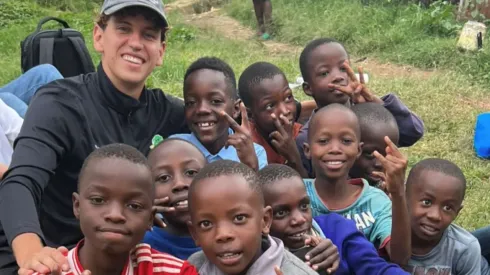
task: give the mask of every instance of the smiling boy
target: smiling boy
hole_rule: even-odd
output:
[[[214,57],[204,57],[197,60],[187,69],[184,79],[184,87],[185,117],[192,134],[179,134],[171,136],[189,141],[199,148],[209,162],[226,159],[240,161],[257,170],[267,165],[267,156],[263,147],[252,141],[248,119],[245,108],[238,97],[235,75],[231,67],[222,60]],[[242,122],[240,126],[235,120],[241,112],[242,116]]]
[[[411,169],[407,181],[407,200],[411,221],[412,243],[412,255],[407,270],[413,274],[451,274],[457,275],[470,274],[481,274],[482,266],[482,259],[480,246],[477,239],[473,235],[462,228],[452,223],[462,209],[466,188],[466,179],[460,168],[450,161],[435,158],[422,160]]]
[[[77,179],[84,160],[94,149],[116,142],[128,144],[147,154],[153,136],[158,133],[165,138],[176,133],[188,132],[185,122],[183,102],[177,98],[166,95],[159,89],[148,89],[145,85],[147,78],[154,69],[162,64],[166,46],[165,38],[168,25],[161,0],[106,0],[102,5],[99,16],[93,29],[94,48],[102,56],[97,72],[55,81],[42,87],[31,102],[16,144],[11,164],[0,187],[0,275],[17,274],[18,266],[35,271],[50,263],[40,262],[44,254],[53,255],[49,259],[61,267],[66,259],[52,247],[65,246],[72,249],[83,237],[79,224],[71,209],[71,194],[77,190]]]

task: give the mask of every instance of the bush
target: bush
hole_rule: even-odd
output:
[[[89,11],[95,8],[95,7],[99,7],[103,2],[103,0],[36,0],[38,4],[45,6],[52,7],[60,10],[79,11]]]
[[[0,2],[0,27],[4,27],[11,24],[20,22],[24,20],[28,19],[36,15],[36,10],[32,3],[19,1],[8,1],[4,2]]]

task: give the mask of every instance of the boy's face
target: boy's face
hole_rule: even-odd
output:
[[[421,172],[418,178],[418,182],[408,183],[407,188],[408,207],[411,218],[411,225],[412,235],[417,237],[420,240],[437,244],[442,237],[445,230],[453,221],[457,216],[462,207],[463,195],[463,183],[456,178],[439,172],[426,170]]]
[[[296,106],[293,94],[286,79],[283,75],[279,74],[272,79],[264,79],[250,91],[252,94],[252,103],[251,110],[255,125],[259,128],[262,133],[269,134],[277,130],[274,124],[274,121],[271,116],[273,113],[279,119],[282,114],[284,116],[290,121],[288,122],[293,123],[296,116]]]
[[[190,216],[188,210],[188,189],[194,177],[206,164],[206,160],[202,154],[197,148],[186,142],[178,140],[171,140],[157,147],[153,153],[149,155],[149,162],[152,169],[152,175],[155,185],[156,198],[162,198],[169,197],[168,207],[174,207],[177,211],[164,214],[166,221],[171,225],[185,228],[190,220]]]
[[[127,160],[114,158],[95,160],[87,167],[79,187],[79,194],[73,193],[73,207],[75,216],[79,219],[81,229],[85,237],[86,245],[108,253],[115,254],[127,253],[142,240],[145,233],[152,226],[153,214],[152,208],[154,191],[150,172],[148,168],[142,165],[135,164]]]
[[[309,132],[309,144],[303,147],[306,157],[312,161],[312,166],[317,177],[321,176],[332,179],[337,179],[346,176],[361,152],[361,144],[356,129],[358,122],[354,114],[350,113],[345,110],[332,109],[315,115],[310,125]]]
[[[239,111],[238,101],[235,101],[230,94],[228,84],[224,74],[221,72],[208,69],[201,69],[190,74],[186,80],[184,95],[185,107],[185,117],[191,130],[206,148],[210,148],[217,140],[221,141],[227,138],[228,134],[229,122],[219,113],[223,111],[235,119],[238,115]]]
[[[384,172],[384,166],[374,157],[373,152],[376,151],[386,157],[386,143],[383,138],[387,136],[396,144],[398,144],[398,130],[390,125],[383,124],[379,124],[364,130],[361,135],[363,144],[362,149],[362,153],[356,161],[350,171],[350,176],[353,178],[363,178],[368,180],[369,184],[373,186],[379,183],[382,179],[372,174],[375,171]]]
[[[263,208],[263,203],[257,193],[251,189],[243,177],[236,175],[229,175],[205,179],[200,182],[191,199],[191,233],[197,245],[201,246],[207,258],[223,272],[230,275],[239,274],[244,274],[246,271],[261,254],[261,244],[262,234],[269,234],[271,211],[270,207]]]
[[[124,85],[129,87],[142,85],[155,67],[162,65],[165,45],[161,40],[161,29],[154,26],[152,22],[148,21],[141,15],[134,17],[129,16],[125,17],[111,16],[104,31],[97,23],[93,32],[94,46],[97,51],[102,54],[101,60],[104,67],[104,70],[113,83]]]
[[[292,178],[282,179],[274,183],[263,186],[265,201],[267,205],[272,207],[273,217],[271,228],[271,235],[282,240],[287,248],[292,249],[297,249],[305,246],[305,238],[311,229],[312,221],[312,215],[310,205],[310,200],[306,192],[302,179],[297,176]]]
[[[349,99],[348,95],[340,91],[328,87],[328,84],[334,84],[342,86],[347,86],[349,80],[347,72],[344,66],[344,62],[348,59],[348,55],[342,45],[338,43],[328,43],[319,46],[311,52],[308,62],[309,79],[305,79],[306,83],[303,84],[304,92],[308,95],[313,97],[319,108],[334,103],[345,104]]]

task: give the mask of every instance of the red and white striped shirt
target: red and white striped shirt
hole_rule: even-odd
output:
[[[173,275],[177,274],[182,275],[198,275],[198,273],[194,266],[185,261],[179,259],[166,253],[162,253],[153,249],[147,244],[138,244],[132,251],[122,271],[121,275]],[[77,244],[77,246],[64,255],[68,260],[70,267],[70,271],[61,273],[63,275],[81,275],[84,270],[79,260],[79,249],[83,244],[83,240]],[[37,272],[32,275],[40,275]]]

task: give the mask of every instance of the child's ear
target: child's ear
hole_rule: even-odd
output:
[[[237,99],[234,103],[233,110],[233,116],[232,116],[235,120],[239,117],[240,113],[240,104],[242,101],[241,99]]]
[[[356,159],[357,159],[361,156],[364,143],[363,142],[359,142],[358,149],[358,155],[357,153]]]
[[[311,160],[310,149],[309,144],[305,142],[304,144],[303,142],[303,149],[305,157],[309,160]]]
[[[262,234],[267,235],[269,235],[272,222],[272,210],[271,206],[267,206],[263,209]]]
[[[73,211],[74,215],[78,220],[80,216],[79,208],[80,204],[79,198],[79,194],[75,192],[72,193]]]
[[[302,87],[305,94],[312,97],[313,96],[312,93],[311,88],[308,82],[303,82]]]
[[[185,224],[187,224],[188,230],[196,245],[197,247],[198,245],[199,248],[200,244],[198,240],[197,235],[191,221],[189,221]]]

